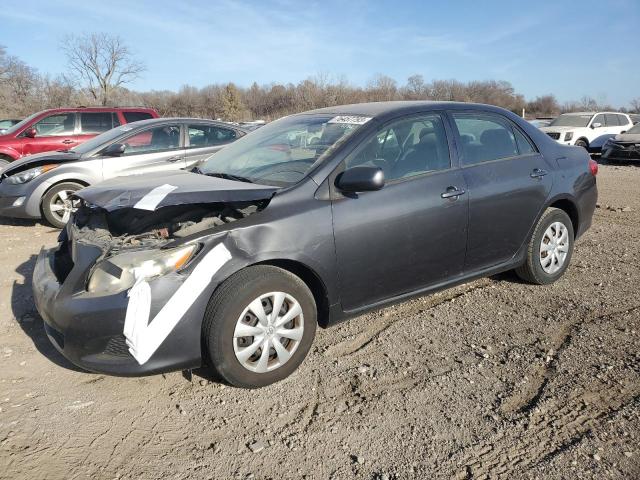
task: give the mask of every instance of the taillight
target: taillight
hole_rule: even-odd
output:
[[[589,167],[590,171],[593,176],[596,176],[598,172],[598,164],[595,160],[591,159],[589,161]]]

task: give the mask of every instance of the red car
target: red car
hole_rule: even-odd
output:
[[[0,135],[0,169],[12,161],[27,155],[50,151],[70,149],[106,131],[123,124],[159,117],[154,109],[131,107],[78,107],[76,108],[62,108],[46,110],[32,115],[7,130],[4,134]]]

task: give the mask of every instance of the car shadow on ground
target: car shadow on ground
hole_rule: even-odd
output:
[[[6,217],[0,216],[0,225],[13,226],[34,226],[40,224],[40,222],[36,220],[32,219],[25,219]]]
[[[38,351],[56,365],[75,371],[84,371],[74,365],[61,355],[50,342],[45,332],[43,321],[36,309],[33,298],[32,285],[32,277],[37,255],[31,255],[29,259],[16,268],[16,272],[24,278],[23,284],[14,280],[11,293],[11,306],[14,317],[24,332],[31,340]]]

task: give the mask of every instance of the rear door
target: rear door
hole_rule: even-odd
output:
[[[442,115],[434,112],[391,121],[361,144],[345,161],[341,169],[364,165],[378,166],[385,171],[386,184],[381,190],[345,196],[335,190],[332,205],[336,251],[342,306],[345,311],[350,311],[404,294],[410,293],[461,275],[464,260],[468,206],[463,176],[450,156],[448,127]]]
[[[76,118],[76,114],[72,112],[63,112],[49,115],[40,120],[24,131],[20,136],[22,147],[22,155],[29,155],[49,151],[64,150],[68,150],[78,144],[77,137]],[[27,136],[26,132],[33,128],[36,132],[36,136],[32,138]]]
[[[120,122],[116,114],[112,112],[78,112],[79,122],[79,131],[77,137],[78,143],[81,143],[109,130],[120,125]]]
[[[469,218],[467,252],[464,270],[468,273],[498,265],[511,259],[527,239],[528,233],[538,217],[551,189],[553,178],[543,158],[532,142],[516,125],[501,115],[476,111],[472,112],[450,112],[456,132],[462,172],[467,186],[469,202]]]
[[[125,144],[125,153],[118,157],[103,157],[103,173],[105,179],[118,176],[175,170],[185,168],[185,152],[182,140],[181,127],[179,123],[172,123],[146,129],[135,133],[117,142]]]
[[[198,165],[225,146],[226,145],[235,141],[240,136],[239,132],[231,128],[226,128],[221,126],[202,123],[191,123],[186,126],[186,158],[185,162],[188,169]]]

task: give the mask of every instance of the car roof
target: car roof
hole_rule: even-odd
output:
[[[147,119],[128,123],[127,126],[137,128],[137,127],[174,122],[187,123],[205,123],[211,125],[239,130],[247,133],[252,130],[245,127],[221,121],[200,118],[178,117],[163,117],[159,118]]]
[[[624,115],[626,114],[622,112],[608,111],[593,111],[591,112],[569,112],[562,114],[565,115],[579,115],[583,116],[587,115],[606,114],[617,114]]]
[[[111,107],[89,106],[87,107],[81,106],[79,107],[66,107],[47,109],[37,113],[39,114],[60,112],[71,112],[94,111],[104,112],[125,111],[145,112],[156,111],[152,108],[148,107]]]
[[[473,103],[459,102],[433,101],[387,101],[385,102],[375,102],[352,104],[321,108],[315,110],[304,112],[304,114],[324,114],[347,115],[360,115],[378,119],[399,114],[411,114],[409,113],[429,110],[441,110],[445,109],[456,110],[462,110],[469,109],[499,112],[504,112],[504,109],[490,105]]]

